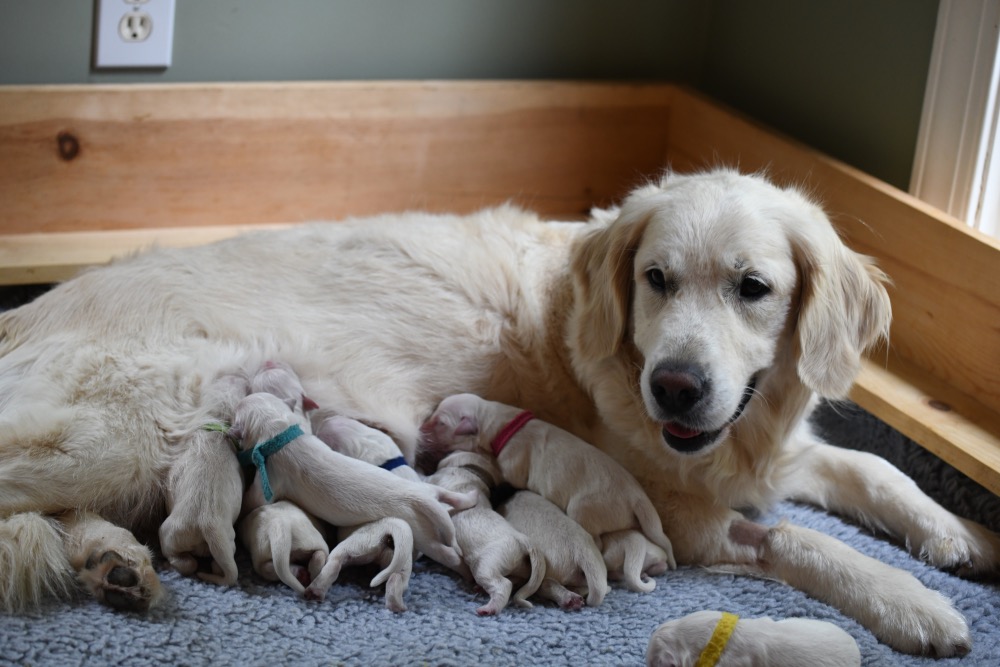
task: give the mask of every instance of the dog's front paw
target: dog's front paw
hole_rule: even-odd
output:
[[[148,551],[137,549],[121,554],[112,550],[92,552],[87,558],[83,568],[78,573],[78,577],[90,593],[99,601],[116,609],[130,611],[145,611],[156,604],[162,594],[160,582],[152,566]]]
[[[966,655],[971,650],[972,644],[968,626],[963,616],[954,608],[949,600],[937,592],[924,588],[914,579],[909,587],[906,581],[892,582],[900,584],[894,588],[899,594],[894,600],[875,606],[872,628],[877,637],[897,650],[914,655],[925,655],[940,658]]]
[[[944,523],[920,527],[907,536],[908,547],[916,555],[930,564],[945,570],[954,571],[961,576],[973,576],[1000,572],[1000,536],[976,523],[955,517],[949,517],[953,520]]]

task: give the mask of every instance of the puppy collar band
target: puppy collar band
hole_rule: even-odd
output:
[[[294,424],[285,430],[269,440],[257,444],[250,450],[243,450],[236,454],[241,465],[254,465],[257,469],[261,479],[263,494],[266,502],[270,503],[273,498],[273,493],[269,483],[266,467],[266,459],[281,450],[286,445],[304,434],[302,429],[298,424]]]
[[[526,423],[535,417],[530,411],[523,411],[501,429],[491,443],[491,449],[495,457],[498,456],[508,442]]]
[[[400,456],[395,458],[390,459],[381,464],[379,467],[384,469],[390,471],[396,468],[408,465],[404,457]]]
[[[708,643],[701,653],[694,667],[714,667],[717,663],[723,652],[735,628],[739,617],[737,615],[727,612],[723,612]]]

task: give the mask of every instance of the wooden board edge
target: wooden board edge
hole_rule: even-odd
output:
[[[1000,496],[1000,415],[970,397],[960,394],[917,369],[903,366],[898,360],[887,366],[871,360],[865,360],[850,397],[857,404],[994,493]]]

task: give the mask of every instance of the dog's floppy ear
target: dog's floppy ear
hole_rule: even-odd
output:
[[[888,282],[886,275],[876,266],[872,258],[855,253],[842,242],[825,219],[821,230],[803,233],[803,228],[793,235],[794,249],[801,277],[800,307],[796,326],[799,346],[798,374],[803,383],[823,397],[840,399],[846,397],[860,368],[860,362],[863,352],[887,337],[891,320],[891,304],[884,285]]]
[[[575,281],[576,315],[571,333],[572,344],[583,358],[591,360],[606,358],[617,353],[626,336],[632,290],[634,254],[649,221],[649,213],[646,207],[637,206],[627,211],[605,226],[590,233],[582,242],[573,260],[573,270]]]

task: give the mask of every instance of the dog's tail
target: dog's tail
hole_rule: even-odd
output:
[[[588,591],[586,602],[588,606],[599,606],[610,589],[608,582],[607,568],[603,558],[599,557],[594,558],[586,557],[579,564],[586,580]]]
[[[35,608],[46,598],[53,597],[67,599],[75,588],[74,573],[67,558],[61,531],[56,521],[34,512],[15,513],[0,520],[0,609],[10,613],[16,613]]]
[[[277,575],[280,580],[299,594],[305,593],[305,588],[293,572],[291,568],[290,558],[292,549],[292,539],[290,527],[285,523],[279,521],[270,523],[268,529],[268,536],[271,546],[272,564]]]
[[[388,565],[371,580],[370,587],[382,586],[392,574],[401,573],[405,575],[405,582],[409,581],[409,574],[412,569],[413,547],[413,534],[408,524],[403,520],[393,517],[389,517],[381,520],[387,524],[387,532],[393,543],[393,554],[392,559]],[[402,586],[404,591],[406,586]]]
[[[635,503],[634,510],[635,517],[643,533],[652,542],[664,550],[667,557],[667,563],[670,569],[676,569],[676,562],[670,540],[663,531],[661,519],[650,501],[644,496],[640,502]]]
[[[540,550],[535,546],[526,535],[521,541],[528,557],[531,573],[527,581],[513,596],[514,604],[520,607],[531,608],[531,603],[526,599],[538,591],[546,576],[546,561]]]
[[[627,587],[631,590],[639,592],[650,592],[656,588],[656,582],[651,578],[643,578],[643,567],[645,563],[646,543],[643,535],[635,531],[630,531],[623,538],[622,548],[624,552],[623,577]]]

